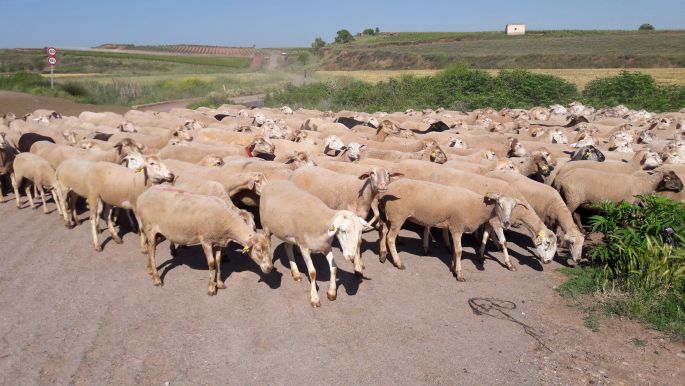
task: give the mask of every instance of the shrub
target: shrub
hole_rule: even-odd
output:
[[[647,23],[640,25],[641,26],[637,29],[640,31],[654,31],[655,29],[656,28],[652,25],[648,23]]]
[[[669,85],[660,85],[649,75],[633,72],[623,71],[619,75],[594,80],[589,83],[583,92],[585,102],[597,107],[607,107],[622,104],[632,109],[644,109],[657,112],[670,111],[676,111],[685,106],[685,86]]]
[[[318,53],[320,50],[326,46],[326,42],[320,37],[317,37],[314,41],[311,46],[314,51]]]
[[[352,35],[348,30],[344,29],[337,31],[335,39],[335,43],[343,44],[348,43],[354,41],[354,37]]]

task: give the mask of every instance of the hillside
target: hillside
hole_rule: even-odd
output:
[[[644,68],[685,67],[685,30],[650,32],[626,31],[529,31],[525,36],[508,36],[501,32],[458,33],[454,32],[413,32],[383,33],[379,35],[357,37],[354,42],[346,44],[333,44],[324,49],[321,67],[328,70],[441,68],[455,61],[463,61],[476,68]]]

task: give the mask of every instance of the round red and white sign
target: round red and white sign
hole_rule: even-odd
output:
[[[47,50],[48,55],[51,56],[55,56],[57,54],[57,50],[53,47],[49,47]]]
[[[48,63],[51,65],[55,65],[57,63],[57,59],[56,58],[51,56],[51,57],[48,58]]]

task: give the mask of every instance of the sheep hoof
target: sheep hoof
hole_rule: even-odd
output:
[[[211,296],[217,295],[216,294],[217,290],[215,289],[217,288],[210,288],[208,291],[208,295]]]
[[[382,253],[379,257],[379,262],[381,263],[385,263],[386,260],[386,256],[383,254]]]
[[[400,263],[396,265],[397,268],[401,270],[405,270],[406,268],[404,264],[402,263]]]
[[[319,308],[321,306],[320,301],[318,298],[316,299],[314,299],[310,300],[311,306],[314,308]]]
[[[357,278],[362,279],[363,277],[363,273],[359,271],[356,271],[355,269],[354,274]]]
[[[100,245],[98,245],[94,247],[95,251],[100,252],[103,250],[102,246]]]
[[[113,241],[118,244],[123,244],[123,240],[121,238],[117,237],[118,238],[113,238]]]
[[[512,263],[511,263],[507,266],[508,270],[509,270],[513,272],[517,271],[517,267]]]
[[[293,280],[297,282],[301,282],[302,281],[302,277],[299,275],[293,275]]]
[[[457,281],[461,282],[465,282],[465,280],[464,275],[462,271],[460,271],[456,273],[456,277]]]
[[[217,282],[217,288],[220,289],[226,289],[226,287],[224,283],[222,282]]]
[[[154,286],[160,287],[164,284],[160,281],[162,280],[156,279],[158,280],[154,280]]]
[[[327,292],[327,296],[329,301],[335,301],[337,297],[337,293],[333,292],[334,293]]]

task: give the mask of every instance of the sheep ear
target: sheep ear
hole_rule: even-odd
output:
[[[366,151],[368,147],[366,146],[368,145],[361,145],[359,148],[360,151]]]
[[[332,223],[327,230],[327,234],[330,236],[332,236],[336,233],[337,229],[337,228],[334,221],[333,225]]]
[[[400,178],[404,176],[404,174],[399,172],[392,172],[394,173],[390,173],[389,176],[391,180]]]
[[[368,173],[365,173],[359,176],[358,179],[362,180],[366,179],[370,177],[370,172],[366,172]]]
[[[364,218],[359,217],[360,222],[362,226],[363,231],[368,231],[374,229],[370,224],[363,219]]]
[[[492,204],[500,198],[500,195],[495,193],[489,192],[487,192],[484,196],[484,202],[488,204]]]

